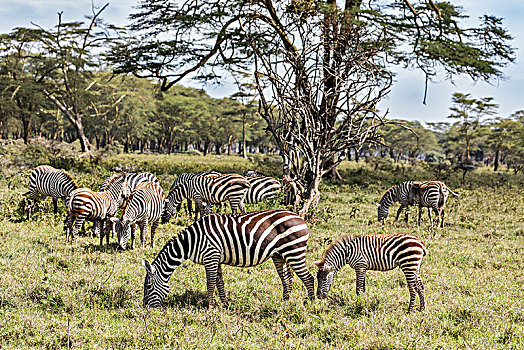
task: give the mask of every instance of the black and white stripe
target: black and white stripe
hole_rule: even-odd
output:
[[[30,176],[29,187],[29,191],[25,195],[29,196],[29,198],[33,200],[37,199],[38,195],[42,195],[44,201],[48,196],[53,198],[54,213],[57,213],[57,200],[62,199],[67,208],[67,199],[71,192],[78,188],[78,186],[72,178],[66,171],[46,165],[42,165],[36,167],[32,172]]]
[[[346,263],[356,271],[356,290],[357,296],[365,292],[365,275],[367,270],[386,271],[399,267],[404,273],[408,286],[410,297],[408,312],[413,311],[417,293],[419,295],[421,312],[425,308],[424,291],[424,286],[420,277],[419,272],[422,261],[427,252],[425,246],[417,237],[408,234],[396,233],[395,234],[367,235],[354,237],[346,235],[341,237],[326,250],[322,260],[315,263],[319,269],[317,275],[318,285],[317,296],[322,299],[326,298],[334,279],[335,275]]]
[[[222,175],[221,173],[213,170],[207,171],[192,173],[184,173],[178,176],[174,181],[170,189],[170,191],[178,184],[193,179],[193,178],[202,176],[207,177],[214,177]],[[187,197],[187,206],[188,214],[191,215],[193,211],[192,208],[192,200]],[[205,208],[206,214],[212,213],[212,205],[206,202]],[[181,202],[177,208],[177,211],[180,211]]]
[[[142,173],[127,173],[128,185],[128,190],[126,190],[126,193],[131,193],[136,187],[142,183],[147,182],[154,182],[160,184],[158,180],[154,174],[146,172]],[[111,181],[123,173],[117,173],[105,179],[103,183],[99,186],[99,192],[103,191]],[[99,236],[101,229],[103,229],[100,221],[93,221],[93,236]],[[119,202],[119,208],[123,205],[124,201]]]
[[[138,224],[140,231],[141,247],[144,248],[144,242],[147,235],[148,224],[151,224],[151,247],[153,247],[155,232],[158,226],[163,209],[164,203],[164,193],[162,187],[157,183],[148,181],[140,183],[131,194],[124,207],[121,219],[111,218],[111,220],[115,225],[115,230],[117,233],[118,243],[122,249],[126,249],[129,238],[132,240],[132,245],[133,249],[135,237],[134,232],[134,225]]]
[[[195,215],[195,220],[197,220],[199,215],[204,216],[203,201],[212,204],[218,204],[224,201],[229,201],[233,212],[236,213],[239,209],[245,213],[244,199],[247,191],[250,187],[249,183],[243,176],[236,174],[226,174],[224,175],[210,177],[208,176],[196,176],[180,182],[173,187],[167,195],[162,218],[163,223],[167,222],[178,209],[180,204],[183,199],[194,199],[197,209]]]
[[[106,186],[102,192],[95,192],[87,188],[80,188],[75,190],[71,193],[68,205],[68,211],[66,239],[72,241],[80,228],[86,219],[92,221],[100,221],[104,223],[106,239],[106,243],[109,244],[109,218],[114,216],[123,200],[129,196],[129,188],[127,184],[127,174],[120,174],[112,179]],[[100,235],[100,244],[102,245],[103,241],[104,231]]]
[[[252,204],[258,203],[266,199],[270,198],[274,196],[281,191],[282,184],[277,180],[271,177],[256,175],[252,175],[246,178],[251,186],[246,193],[245,203]]]
[[[205,266],[207,282],[207,298],[211,306],[214,299],[214,291],[216,285],[222,304],[227,305],[221,269],[222,264],[241,267],[247,267],[259,265],[271,257],[283,284],[283,300],[288,299],[292,286],[291,268],[307,287],[309,299],[314,300],[314,279],[307,268],[305,262],[306,252],[309,234],[306,222],[294,213],[278,209],[243,214],[212,214],[204,217],[194,223],[167,243],[152,263],[144,260],[143,264],[147,272],[145,277],[143,302],[145,307],[159,307],[169,292],[168,281],[174,270],[187,259]]]
[[[437,226],[440,219],[440,226],[444,227],[444,218],[445,212],[444,208],[448,197],[450,193],[459,198],[459,194],[454,192],[450,189],[449,189],[445,183],[438,181],[430,181],[428,182],[415,182],[412,184],[409,196],[412,202],[418,203],[419,207],[418,220],[418,225],[420,225],[423,206],[428,208],[428,214],[431,224],[433,224],[433,220],[431,214],[431,208],[433,211],[437,217]]]
[[[400,205],[396,216],[395,221],[397,221],[400,214],[403,209],[416,203],[410,203],[409,195],[413,181],[406,181],[399,185],[390,187],[384,194],[381,199],[378,205],[378,221],[383,221],[388,217],[389,213],[389,207],[393,204],[398,201]],[[407,224],[408,218],[408,212],[406,210],[405,216],[405,220]]]

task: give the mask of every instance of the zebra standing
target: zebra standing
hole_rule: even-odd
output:
[[[450,193],[457,197],[461,195],[452,191],[445,183],[438,181],[430,181],[428,182],[416,182],[412,184],[409,196],[409,200],[418,203],[419,207],[418,220],[418,225],[420,226],[422,211],[423,206],[428,208],[428,216],[433,226],[433,222],[431,214],[431,208],[433,211],[437,217],[437,226],[440,219],[440,227],[444,227],[444,215],[445,213],[444,208],[448,197]]]
[[[111,217],[115,215],[124,198],[129,197],[129,188],[127,184],[127,174],[119,174],[108,183],[102,192],[95,192],[87,188],[79,188],[72,192],[68,204],[68,212],[66,236],[66,241],[70,238],[72,242],[76,234],[86,219],[93,221],[99,221],[104,222],[106,239],[106,244],[109,244],[109,224],[105,222]],[[103,231],[100,235],[100,245],[103,245]]]
[[[204,217],[194,223],[167,243],[151,264],[146,260],[142,260],[146,272],[144,287],[144,307],[159,307],[169,292],[168,281],[175,268],[188,259],[194,262],[205,266],[207,285],[207,298],[209,305],[213,305],[215,285],[217,288],[222,304],[227,307],[227,302],[221,268],[221,264],[242,267],[249,267],[259,265],[271,257],[281,280],[283,287],[283,300],[288,300],[292,287],[291,268],[306,286],[310,300],[314,300],[314,279],[307,268],[305,262],[306,252],[309,234],[306,222],[294,213],[278,209],[243,214],[212,214]]]
[[[273,197],[277,192],[281,191],[282,186],[279,181],[271,177],[266,176],[259,173],[255,171],[247,171],[246,174],[246,178],[251,186],[246,193],[245,203],[251,204],[255,204],[260,202],[267,198]]]
[[[139,184],[150,181],[159,184],[158,180],[154,174],[146,172],[142,173],[127,173],[128,185],[129,189],[128,189],[127,193],[131,193]],[[99,188],[100,192],[104,191],[108,184],[115,178],[121,175],[121,173],[117,173],[105,179]],[[100,231],[104,229],[102,226],[102,222],[98,221],[93,221],[93,236],[99,236]],[[118,205],[120,207],[124,202]]]
[[[222,175],[221,173],[213,170],[209,171],[206,171],[194,173],[184,173],[179,175],[174,181],[170,189],[170,191],[178,184],[189,180],[195,177],[203,176],[208,177],[214,177]],[[189,215],[191,215],[193,211],[192,210],[192,203],[191,199],[187,198],[187,207]],[[206,212],[211,214],[212,210],[212,206],[208,203],[206,203]],[[181,206],[181,202],[177,208],[177,211],[180,211]]]
[[[199,215],[204,216],[203,202],[214,204],[218,204],[223,201],[228,200],[234,213],[240,208],[241,212],[245,212],[244,200],[246,192],[250,186],[249,182],[243,176],[236,174],[226,174],[214,177],[204,176],[196,176],[184,181],[178,182],[169,192],[165,201],[164,212],[162,216],[162,223],[166,223],[177,210],[181,201],[187,198],[195,200],[197,208],[195,215],[195,220],[197,220]]]
[[[115,225],[115,229],[120,247],[125,250],[130,237],[132,241],[132,245],[133,249],[135,237],[134,232],[134,224],[138,223],[140,230],[141,247],[144,248],[144,243],[147,232],[148,224],[151,223],[151,247],[153,247],[154,241],[154,236],[163,210],[164,202],[164,193],[162,188],[158,183],[152,182],[143,182],[134,189],[124,207],[121,219],[115,218],[110,219]]]
[[[72,191],[73,191],[79,187],[72,178],[66,171],[46,165],[41,165],[34,168],[30,176],[29,187],[29,191],[23,195],[29,196],[30,199],[35,200],[40,193],[43,196],[42,200],[45,200],[47,196],[53,197],[52,198],[55,215],[58,211],[57,204],[57,200],[61,199],[67,207],[67,199]]]
[[[319,299],[326,298],[334,279],[334,276],[346,263],[356,271],[356,294],[359,295],[365,292],[365,275],[367,270],[385,271],[400,267],[405,276],[408,286],[410,297],[408,312],[413,311],[417,293],[420,300],[420,310],[423,311],[425,307],[424,292],[424,286],[419,274],[419,270],[423,259],[427,253],[425,246],[417,237],[407,234],[396,233],[392,234],[367,235],[354,237],[347,235],[341,237],[327,248],[321,261],[316,262],[318,269],[317,277],[318,283],[317,295]]]

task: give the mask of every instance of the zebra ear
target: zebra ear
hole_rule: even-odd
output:
[[[155,273],[155,269],[146,259],[142,259],[142,263],[144,267],[148,273],[153,274]]]

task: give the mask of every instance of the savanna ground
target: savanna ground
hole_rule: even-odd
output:
[[[392,166],[374,171],[366,164],[346,163],[340,169],[347,182],[323,184],[321,205],[310,221],[310,237],[307,261],[310,272],[317,274],[313,263],[333,239],[344,233],[355,234],[407,232],[417,235],[425,242],[429,253],[422,266],[421,274],[426,288],[427,310],[423,313],[406,314],[409,297],[404,277],[400,270],[367,273],[367,296],[359,300],[355,294],[355,272],[347,266],[338,273],[328,299],[308,303],[304,286],[296,277],[290,301],[281,303],[281,283],[270,260],[259,267],[245,269],[224,266],[224,278],[230,309],[207,309],[204,301],[206,289],[204,267],[187,262],[175,271],[170,281],[171,290],[164,309],[149,311],[142,307],[144,270],[140,262],[142,256],[152,261],[165,242],[191,222],[184,214],[158,229],[154,248],[120,251],[114,242],[110,246],[99,247],[97,238],[79,236],[75,245],[66,245],[63,232],[64,206],[60,203],[60,215],[54,216],[49,202],[30,221],[22,220],[30,166],[38,164],[38,155],[24,166],[16,165],[20,155],[4,155],[0,181],[0,348],[207,348],[264,349],[268,348],[361,349],[524,349],[524,253],[524,177],[503,172],[497,175],[484,168],[468,175],[465,186],[459,186],[460,174],[448,174],[445,181],[462,196],[449,199],[446,228],[431,229],[425,211],[422,226],[417,228],[415,221],[416,209],[411,209],[409,225],[392,223],[397,206],[393,207],[385,227],[376,223],[376,203],[388,185],[408,179],[427,179],[435,176],[420,167]],[[114,156],[92,165],[88,161],[54,160],[53,164],[67,168],[81,186],[97,187],[116,165],[134,164],[136,171],[156,172],[165,190],[179,172],[214,169],[239,172],[254,167],[271,172],[275,158],[261,156],[251,162],[237,157],[160,156]],[[269,208],[277,204],[271,202],[247,209]]]

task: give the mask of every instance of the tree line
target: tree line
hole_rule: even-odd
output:
[[[320,199],[319,185],[323,177],[336,172],[336,166],[353,155],[357,157],[367,149],[369,154],[388,155],[397,161],[407,156],[422,157],[419,152],[443,153],[465,164],[490,149],[496,165],[513,158],[519,139],[510,146],[504,142],[514,136],[516,123],[522,123],[519,115],[494,121],[496,108],[491,99],[474,99],[467,95],[455,95],[451,115],[457,123],[429,125],[429,129],[415,123],[403,123],[388,119],[376,107],[394,85],[394,67],[422,70],[428,83],[442,72],[448,77],[466,75],[475,80],[489,80],[504,77],[502,69],[515,60],[512,38],[498,17],[485,14],[472,26],[466,22],[467,15],[460,6],[429,0],[383,1],[363,1],[259,0],[246,2],[217,0],[169,2],[161,0],[145,0],[136,5],[128,28],[119,28],[103,22],[101,15],[108,5],[97,8],[83,21],[63,23],[60,12],[55,28],[17,28],[0,37],[0,89],[2,102],[0,112],[2,136],[22,136],[27,143],[34,133],[54,139],[79,140],[83,152],[90,153],[93,147],[100,148],[118,141],[126,151],[148,149],[166,153],[193,148],[208,151],[229,152],[236,147],[245,152],[247,147],[264,151],[277,149],[283,159],[283,174],[304,184],[296,195],[301,199],[300,215],[305,215]],[[238,83],[239,90],[234,99],[212,99],[201,91],[183,88],[176,85],[184,79],[192,79],[205,84],[221,82],[225,77]],[[406,141],[405,132],[419,134],[418,141]],[[486,146],[478,146],[483,131]],[[438,145],[428,150],[431,139]]]

